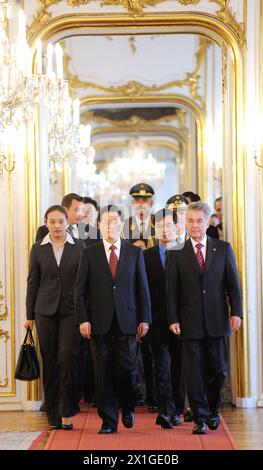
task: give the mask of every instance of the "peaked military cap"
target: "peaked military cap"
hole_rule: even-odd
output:
[[[188,205],[188,201],[187,198],[181,195],[177,194],[178,195],[174,195],[167,200],[166,205],[170,210],[186,210]]]
[[[133,197],[143,197],[148,198],[146,197],[151,197],[154,195],[154,191],[152,187],[148,184],[144,183],[140,183],[135,185],[130,189],[129,194]]]

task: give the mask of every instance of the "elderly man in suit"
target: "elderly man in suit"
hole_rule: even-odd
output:
[[[148,332],[148,326],[151,321],[150,298],[143,256],[140,248],[133,246],[120,238],[122,230],[122,215],[118,207],[111,205],[101,209],[99,213],[99,223],[103,240],[84,251],[79,268],[75,289],[75,300],[77,316],[82,336],[91,340],[91,346],[94,364],[96,398],[98,413],[103,422],[99,434],[109,434],[117,431],[119,410],[121,408],[123,425],[127,428],[133,427],[135,417],[134,413],[136,377],[136,337],[141,338]]]
[[[193,430],[193,434],[206,434],[206,423],[211,430],[216,430],[220,423],[220,409],[222,389],[227,373],[227,352],[225,336],[237,331],[241,324],[242,312],[242,304],[241,291],[233,251],[229,243],[214,239],[206,235],[209,220],[211,213],[208,205],[201,202],[189,204],[187,212],[187,227],[190,238],[186,241],[182,250],[171,251],[168,257],[167,280],[167,294],[168,320],[170,329],[175,335],[182,335],[187,383],[187,390],[189,402],[193,412],[195,424]]]

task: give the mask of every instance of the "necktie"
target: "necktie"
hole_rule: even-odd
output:
[[[140,238],[143,239],[144,239],[144,222],[141,222],[140,225]]]
[[[71,225],[69,225],[67,229],[67,232],[71,235],[69,236],[74,237],[74,227]]]
[[[205,269],[205,263],[203,255],[201,249],[202,249],[204,245],[200,243],[198,243],[194,246],[197,248],[196,256],[200,269],[201,273],[203,273]]]
[[[111,251],[109,259],[109,264],[113,279],[115,279],[117,271],[118,263],[118,258],[115,252],[116,247],[115,245],[111,245],[110,248]]]

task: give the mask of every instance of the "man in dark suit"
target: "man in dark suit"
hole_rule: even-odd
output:
[[[133,214],[129,219],[125,221],[123,228],[123,234],[125,239],[131,241],[135,239],[142,239],[147,240],[148,246],[153,246],[154,228],[154,216],[151,212],[153,201],[154,189],[148,184],[144,183],[140,183],[135,185],[130,189],[129,193],[132,198],[132,208]]]
[[[169,328],[175,335],[182,335],[187,383],[187,390],[189,402],[194,415],[195,425],[193,429],[193,434],[206,434],[206,422],[211,430],[216,430],[220,423],[220,417],[219,412],[221,401],[222,388],[227,374],[227,352],[225,336],[239,329],[242,316],[242,303],[241,292],[234,255],[230,244],[207,236],[206,231],[211,213],[208,205],[201,202],[189,204],[187,212],[187,227],[190,237],[186,242],[182,250],[169,252],[167,274],[167,303]],[[231,309],[229,317],[228,302]]]
[[[99,232],[96,227],[91,227],[81,223],[83,218],[84,212],[84,198],[75,193],[70,193],[63,197],[61,205],[66,209],[68,216],[68,224],[67,231],[75,238],[83,240],[85,247],[97,242],[100,238]],[[36,241],[42,240],[48,233],[48,229],[46,225],[43,225],[38,228],[36,237]]]
[[[175,374],[177,378],[177,383],[175,397],[175,402],[173,399],[170,368],[171,364],[171,358],[169,345],[171,332],[170,334],[167,323],[166,300],[166,282],[165,278],[166,258],[169,249],[173,248],[176,244],[176,226],[177,220],[176,213],[163,208],[155,214],[155,228],[157,245],[144,251],[145,262],[151,298],[152,312],[152,323],[149,330],[148,336],[154,360],[154,371],[157,394],[158,409],[159,413],[156,420],[156,424],[160,424],[163,428],[170,429],[180,424],[180,412],[183,411],[185,398],[185,391],[182,387],[182,363],[181,342],[179,339],[175,339],[178,345],[174,362]]]
[[[148,332],[148,325],[151,321],[150,298],[143,255],[140,249],[120,239],[123,226],[121,211],[115,206],[111,205],[104,208],[99,212],[99,224],[103,240],[84,251],[79,268],[75,289],[75,300],[77,316],[82,336],[91,340],[91,346],[94,364],[96,398],[98,413],[103,422],[99,434],[109,434],[117,431],[119,408],[121,408],[123,425],[129,429],[133,426],[135,417],[134,413],[136,377],[136,337],[141,338]]]

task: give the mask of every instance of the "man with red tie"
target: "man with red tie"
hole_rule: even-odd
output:
[[[91,340],[91,347],[94,364],[96,401],[99,415],[103,422],[98,434],[108,434],[117,432],[119,409],[121,409],[123,425],[127,428],[133,427],[135,417],[134,413],[136,380],[136,336],[141,339],[147,332],[151,318],[150,297],[143,255],[141,250],[120,238],[123,227],[122,214],[118,207],[111,205],[101,209],[99,213],[99,225],[103,240],[85,250],[80,263],[75,288],[75,300],[77,317],[80,327],[80,331],[83,337]]]
[[[219,414],[222,390],[227,373],[227,352],[225,336],[237,331],[240,326],[242,315],[242,304],[241,291],[233,251],[229,243],[212,238],[206,235],[209,220],[211,213],[208,205],[201,202],[196,202],[189,205],[187,211],[187,229],[190,236],[181,250],[170,251],[168,256],[167,277],[167,304],[169,328],[175,335],[181,335],[183,342],[184,362],[186,374],[188,399],[193,412],[195,424],[193,430],[193,434],[206,434],[206,422],[210,430],[216,430],[220,423],[220,418]]]

